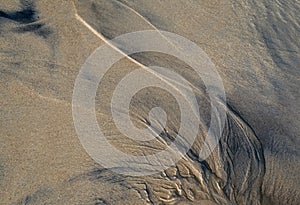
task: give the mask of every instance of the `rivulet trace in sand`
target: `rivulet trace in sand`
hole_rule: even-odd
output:
[[[162,1],[154,0],[75,0],[26,0],[1,1],[0,8],[0,153],[0,204],[217,204],[296,205],[300,203],[299,170],[300,97],[299,44],[300,1],[275,0],[251,1],[212,0],[189,1],[169,0]],[[163,30],[180,35],[196,43],[210,57],[223,81],[226,94],[225,106],[227,118],[222,136],[217,147],[207,159],[202,162],[198,155],[210,124],[211,106],[206,87],[202,80],[185,62],[172,56],[155,52],[137,53],[124,58],[113,65],[105,75],[98,88],[95,107],[99,126],[112,145],[128,154],[145,156],[150,153],[159,151],[172,142],[180,124],[177,100],[162,89],[149,88],[141,90],[132,100],[130,114],[135,127],[144,128],[148,125],[149,111],[158,105],[162,106],[168,115],[165,132],[157,138],[165,143],[136,142],[121,135],[112,120],[110,104],[114,90],[122,78],[135,69],[154,66],[166,67],[183,77],[193,89],[198,103],[201,122],[195,142],[185,157],[173,166],[160,173],[151,176],[135,177],[120,175],[103,168],[88,155],[79,140],[73,124],[72,111],[72,97],[75,79],[84,62],[96,49],[119,35],[142,30]]]

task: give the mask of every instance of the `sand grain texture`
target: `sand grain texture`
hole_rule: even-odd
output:
[[[300,51],[299,34],[300,28],[299,1],[267,0],[260,1],[174,0],[159,1],[155,0],[51,0],[21,0],[9,1],[1,0],[0,11],[0,204],[198,204],[277,205],[281,204],[296,205],[300,203],[299,170],[300,97],[299,92],[300,80],[299,59]],[[113,123],[109,105],[114,89],[119,81],[129,72],[141,68],[151,73],[151,65],[168,67],[182,76],[191,84],[199,102],[202,124],[192,149],[177,164],[161,173],[145,177],[125,177],[106,170],[91,159],[80,143],[74,128],[72,116],[72,97],[74,82],[83,63],[95,49],[121,34],[147,29],[168,31],[184,36],[199,45],[211,58],[223,81],[228,102],[220,102],[226,108],[227,118],[223,135],[217,147],[208,159],[200,161],[197,154],[206,136],[210,118],[210,101],[202,80],[183,62],[171,56],[152,52],[135,54],[125,58],[113,65],[98,89],[96,101],[97,118],[100,126],[113,144],[124,152],[145,155],[165,148],[157,141],[152,143],[135,143],[122,135]],[[149,109],[162,104],[169,115],[166,131],[161,137],[164,142],[169,143],[175,135],[180,124],[177,105],[174,98],[162,89],[145,89],[132,100],[132,120],[138,126],[146,126]]]

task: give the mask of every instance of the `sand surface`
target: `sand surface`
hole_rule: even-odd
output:
[[[98,204],[203,204],[296,205],[300,204],[299,148],[300,116],[299,108],[300,102],[300,45],[299,38],[300,28],[300,1],[278,0],[247,1],[189,0],[73,0],[0,0],[0,191],[0,204]],[[127,73],[140,68],[150,72],[153,65],[167,67],[183,76],[192,87],[199,103],[202,123],[193,146],[187,154],[175,165],[162,172],[151,176],[135,177],[119,175],[98,165],[87,153],[80,142],[74,126],[72,115],[72,97],[75,80],[83,64],[95,49],[121,34],[148,29],[158,32],[162,30],[178,34],[194,42],[205,51],[215,65],[224,85],[227,102],[221,102],[227,114],[223,135],[213,153],[202,162],[197,154],[206,136],[210,120],[210,101],[203,82],[187,64],[169,55],[155,52],[138,53],[125,58],[114,64],[106,74],[97,91],[96,108],[99,125],[114,146],[126,153],[144,155],[165,149],[158,140],[151,143],[136,143],[121,134],[112,121],[110,101],[117,84]],[[176,134],[179,122],[178,106],[174,97],[163,90],[150,88],[138,93],[132,102],[131,119],[137,127],[144,127],[150,109],[158,104],[163,106],[168,116],[166,131],[160,138],[168,144]]]

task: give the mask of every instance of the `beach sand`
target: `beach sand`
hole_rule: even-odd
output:
[[[300,97],[299,42],[299,13],[300,6],[298,1],[229,1],[205,0],[199,1],[159,0],[80,0],[76,1],[66,0],[20,0],[9,1],[1,0],[0,9],[0,150],[0,204],[178,204],[266,204],[278,204],[296,205],[300,203],[299,170]],[[93,51],[119,35],[140,30],[162,30],[178,34],[194,42],[206,52],[215,66],[222,80],[226,94],[226,102],[221,102],[227,114],[223,135],[217,147],[206,160],[201,161],[197,155],[207,134],[210,120],[210,100],[203,82],[187,64],[169,55],[154,52],[138,53],[124,58],[112,66],[97,91],[96,104],[97,117],[99,125],[114,146],[126,153],[144,155],[165,149],[157,140],[152,143],[134,143],[119,132],[112,121],[110,101],[117,84],[127,73],[141,68],[150,73],[152,65],[167,67],[183,76],[193,88],[199,104],[202,123],[193,147],[177,164],[160,173],[149,176],[135,177],[116,174],[96,163],[88,154],[80,142],[74,126],[72,115],[72,97],[75,80],[83,64]],[[162,138],[167,144],[176,134],[180,116],[174,97],[160,89],[147,89],[138,94],[132,102],[132,120],[136,126],[144,126],[150,109],[162,104],[169,117],[166,129],[167,138]]]

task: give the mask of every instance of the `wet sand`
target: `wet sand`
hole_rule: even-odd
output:
[[[299,47],[299,1],[227,1],[206,0],[200,1],[158,0],[132,1],[101,0],[71,1],[56,0],[50,1],[1,1],[0,12],[0,70],[0,131],[0,204],[189,204],[282,204],[295,205],[300,203],[299,172],[300,94]],[[132,177],[115,174],[96,163],[86,152],[79,140],[73,124],[72,111],[72,98],[74,83],[80,69],[87,58],[98,47],[121,34],[147,29],[169,31],[180,35],[194,42],[208,54],[222,79],[226,94],[226,102],[222,102],[226,110],[227,118],[222,138],[210,157],[202,162],[197,154],[207,134],[210,118],[210,101],[202,80],[183,62],[171,56],[153,52],[135,54],[121,60],[112,66],[97,91],[96,108],[99,125],[114,146],[127,153],[145,155],[164,148],[155,143],[134,143],[119,132],[113,123],[109,105],[115,86],[129,71],[153,65],[167,67],[183,76],[192,86],[200,106],[202,124],[192,149],[177,164],[157,175],[141,177]],[[173,97],[159,89],[147,89],[138,94],[132,102],[132,121],[138,126],[144,126],[150,109],[162,103],[169,117],[165,135],[161,138],[168,143],[176,135],[179,122],[178,108]]]

